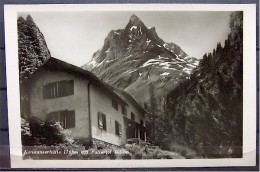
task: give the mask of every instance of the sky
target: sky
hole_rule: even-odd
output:
[[[21,13],[17,15],[25,17],[30,14],[41,31],[44,36],[52,56],[77,66],[81,66],[88,62],[92,59],[93,53],[102,48],[105,38],[112,29],[124,29],[128,22],[132,14],[137,15],[147,27],[155,27],[158,35],[161,38],[166,42],[172,42],[178,45],[189,55],[201,59],[204,54],[213,50],[220,41],[224,46],[224,42],[230,30],[228,25],[230,12],[226,11],[214,12],[191,12],[158,11],[154,12],[148,11],[144,12],[130,11],[119,12],[91,11],[83,12],[41,12]]]

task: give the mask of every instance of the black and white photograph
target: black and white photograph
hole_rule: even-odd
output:
[[[245,14],[243,10],[157,10],[129,10],[117,11],[103,10],[82,10],[76,11],[54,10],[48,11],[24,10],[16,12],[16,38],[17,70],[18,74],[16,79],[19,83],[19,113],[20,134],[21,151],[22,161],[35,160],[104,160],[157,160],[196,159],[200,160],[209,159],[244,159],[244,144],[245,103],[244,93],[245,58],[251,58],[245,56],[244,32]]]

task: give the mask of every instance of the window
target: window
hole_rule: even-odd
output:
[[[112,107],[117,110],[118,110],[118,102],[112,99]]]
[[[126,116],[127,116],[127,110],[125,106],[122,106],[122,114]]]
[[[70,81],[62,81],[50,83],[43,86],[43,97],[44,99],[48,99],[62,97],[72,95],[74,94],[74,81],[72,80],[68,80]]]
[[[122,128],[121,124],[117,121],[115,121],[115,134],[121,137],[122,135]]]
[[[52,112],[47,115],[47,121],[52,121],[61,122],[59,123],[63,126],[62,127],[66,129],[71,128],[75,128],[75,112],[74,110],[68,111],[69,110],[64,110],[62,111],[58,111]]]
[[[135,115],[132,111],[131,114],[131,120],[135,121]]]
[[[98,112],[98,127],[101,129],[106,130],[107,129],[106,126],[106,115],[100,112]]]
[[[143,124],[143,120],[140,120],[140,123],[143,127],[144,122]]]

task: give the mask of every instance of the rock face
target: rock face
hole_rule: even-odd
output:
[[[18,49],[19,65],[20,77],[20,81],[27,78],[31,74],[48,59],[51,55],[46,43],[43,35],[39,29],[34,22],[31,16],[29,14],[26,19],[26,21],[23,17],[19,17],[17,21],[18,25]]]
[[[148,29],[141,20],[137,16],[132,15],[129,22],[124,29],[111,30],[105,40],[103,47],[94,54],[92,60],[82,67],[85,69],[90,71],[97,75],[103,81],[111,85],[125,90],[131,94],[141,103],[147,102],[149,98],[149,86],[153,83],[157,98],[165,95],[171,90],[177,86],[180,80],[189,78],[190,75],[199,62],[196,58],[188,56],[179,46],[173,43],[167,43],[158,37],[154,27]]]
[[[168,134],[174,141],[180,144],[195,148],[198,154],[207,157],[215,158],[220,157],[242,157],[243,106],[243,24],[243,14],[240,12],[231,13],[230,20],[230,24],[231,32],[225,42],[224,48],[219,43],[213,53],[205,54],[198,67],[191,76],[190,79],[183,82],[174,90],[168,94],[167,102],[169,109],[169,120],[167,125],[172,126]]]

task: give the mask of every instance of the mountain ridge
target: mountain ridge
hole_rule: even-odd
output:
[[[164,42],[156,33],[155,27],[147,28],[142,20],[133,14],[124,29],[111,30],[108,34],[104,41],[104,44],[102,48],[93,54],[92,60],[86,64],[82,66],[82,68],[90,71],[97,75],[100,79],[109,84],[118,88],[123,89],[133,95],[139,102],[144,103],[149,100],[149,92],[144,89],[154,83],[157,97],[161,97],[176,86],[179,80],[185,79],[189,78],[190,75],[199,62],[196,58],[188,56],[179,46],[171,42],[171,43]]]

